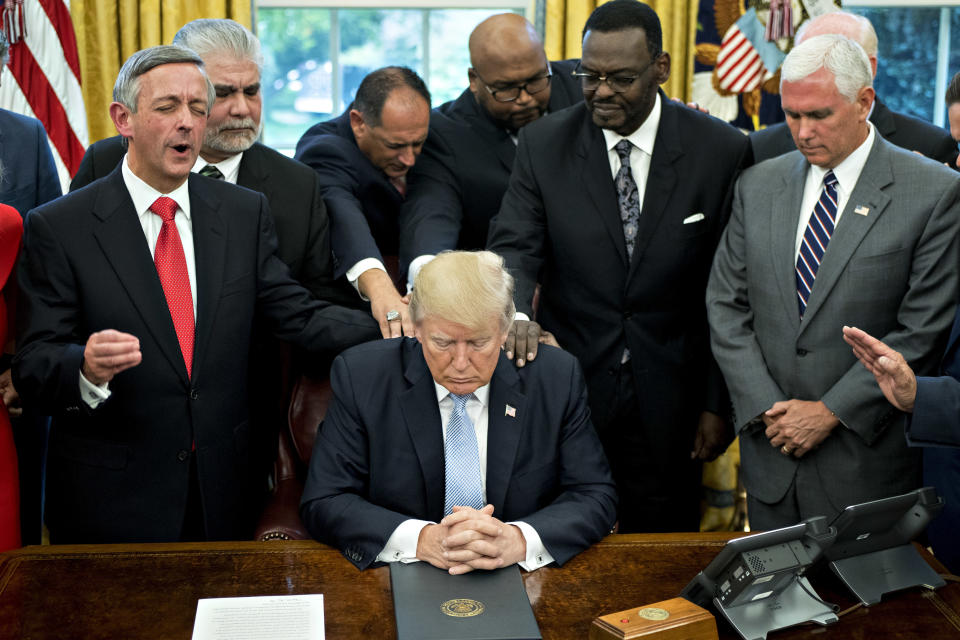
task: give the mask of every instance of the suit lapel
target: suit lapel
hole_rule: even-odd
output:
[[[575,150],[581,161],[583,172],[581,183],[585,187],[595,207],[595,211],[606,228],[624,267],[628,267],[627,255],[615,185],[611,174],[606,143],[600,128],[593,124],[591,115],[584,105],[580,105],[583,117]]]
[[[487,459],[486,488],[487,502],[496,505],[497,510],[502,510],[509,485],[522,432],[527,427],[527,413],[525,409],[525,396],[519,386],[519,376],[513,364],[502,353],[491,381],[488,412]],[[513,416],[508,414],[508,407],[512,407]],[[502,512],[498,517],[503,518]]]
[[[770,225],[770,239],[772,267],[786,312],[786,317],[790,320],[791,335],[797,335],[800,322],[797,298],[797,289],[795,273],[797,256],[795,240],[800,217],[804,214],[800,210],[808,165],[801,153],[795,152],[796,160],[783,177],[783,183],[779,192],[782,196],[773,198]]]
[[[671,196],[675,189],[678,176],[674,164],[684,154],[679,142],[680,138],[676,113],[676,107],[661,93],[661,114],[647,178],[644,199],[640,214],[635,248],[630,269],[631,273],[635,270],[661,221]]]
[[[153,338],[173,368],[177,371],[184,383],[189,382],[179,343],[163,290],[140,222],[118,166],[104,181],[94,206],[93,214],[100,222],[93,232],[106,258]]]
[[[498,159],[507,171],[512,171],[516,153],[516,146],[507,131],[491,119],[480,107],[470,90],[466,89],[458,100],[458,107],[468,125],[489,143]]]
[[[885,139],[889,139],[896,131],[896,124],[894,120],[893,115],[887,107],[878,99],[875,99],[873,111],[869,118],[876,128],[878,134]]]
[[[192,173],[189,178],[197,287],[197,297],[196,342],[194,352],[194,371],[199,372],[209,343],[223,282],[224,264],[226,253],[226,230],[219,204],[208,191],[209,185]]]
[[[443,515],[445,485],[444,472],[444,450],[441,421],[435,387],[423,356],[419,343],[410,341],[404,349],[405,369],[405,378],[409,387],[400,394],[400,405],[405,424],[414,446],[421,467],[426,493],[427,511],[431,519],[439,520]]]
[[[942,362],[942,366],[946,366],[953,362],[954,358],[952,355],[956,348],[960,339],[960,305],[958,305],[955,316],[952,328],[945,351],[945,354]]]
[[[268,169],[262,158],[260,143],[256,143],[250,148],[244,152],[239,167],[237,181],[238,185],[263,193],[271,203],[275,199]]]
[[[855,251],[865,236],[883,213],[890,201],[890,196],[881,190],[893,182],[893,174],[883,138],[876,134],[872,149],[855,187],[846,205],[825,253],[815,280],[801,326],[801,332],[823,304]],[[868,207],[868,215],[861,215],[853,212],[860,206]]]

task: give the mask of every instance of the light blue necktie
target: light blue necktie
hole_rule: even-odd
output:
[[[823,259],[826,249],[834,231],[837,212],[837,179],[832,171],[827,171],[824,177],[822,193],[814,211],[811,215],[801,243],[796,269],[796,278],[800,319],[803,317],[820,264]]]
[[[478,446],[474,426],[466,412],[466,403],[472,394],[460,395],[450,393],[450,397],[453,401],[454,407],[447,426],[445,444],[445,469],[446,485],[444,515],[450,514],[454,505],[469,506],[479,510],[484,506],[483,499]]]

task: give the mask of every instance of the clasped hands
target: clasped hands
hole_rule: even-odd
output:
[[[760,416],[766,427],[765,434],[773,447],[777,447],[786,456],[801,457],[816,447],[827,438],[835,427],[839,425],[839,421],[830,409],[821,401],[808,401],[792,399],[777,402]]]
[[[489,504],[479,510],[463,506],[453,506],[453,512],[442,519],[440,523],[427,525],[420,532],[417,547],[417,558],[439,568],[447,570],[452,575],[458,575],[477,569],[489,570],[512,565],[522,561],[526,558],[526,542],[518,526],[506,524],[493,516],[494,506]]]

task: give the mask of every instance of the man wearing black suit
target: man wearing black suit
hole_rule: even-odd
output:
[[[359,85],[354,101],[339,118],[312,126],[297,143],[296,158],[317,171],[331,218],[335,276],[345,288],[351,285],[360,296],[353,295],[354,305],[366,301],[385,338],[412,335],[413,329],[405,303],[396,286],[403,281],[403,273],[388,274],[388,261],[395,260],[398,252],[398,219],[407,188],[407,173],[414,165],[427,137],[430,114],[430,92],[417,74],[406,67],[386,67],[369,73]]]
[[[400,215],[400,262],[411,285],[419,267],[440,251],[454,249],[480,249],[486,246],[489,222],[498,210],[513,166],[519,129],[549,112],[555,112],[582,100],[582,90],[572,74],[577,61],[548,62],[540,39],[532,25],[519,14],[509,13],[492,16],[480,23],[470,35],[469,46],[472,67],[468,69],[469,87],[456,100],[445,103],[431,112],[430,131],[421,156],[409,175],[410,189]]]
[[[732,184],[750,152],[745,137],[724,122],[668,101],[658,88],[669,76],[670,56],[661,50],[660,22],[651,8],[634,0],[613,0],[597,8],[585,24],[580,71],[585,102],[522,129],[516,165],[500,211],[491,223],[489,250],[502,254],[518,279],[517,308],[530,315],[535,285],[542,285],[537,320],[584,366],[593,418],[618,485],[620,531],[696,530],[699,516],[700,459],[710,459],[723,451],[730,435],[721,416],[728,416],[728,400],[720,372],[710,354],[704,295],[713,253],[729,215]],[[518,340],[516,358],[521,361],[536,353]]]
[[[307,167],[257,142],[262,126],[262,97],[260,83],[263,60],[259,41],[248,29],[231,19],[199,19],[186,24],[175,34],[174,43],[193,49],[204,59],[206,71],[218,94],[208,117],[203,147],[193,170],[199,172],[210,166],[215,167],[224,180],[263,193],[266,197],[275,222],[279,243],[278,256],[289,268],[294,278],[321,299],[334,300],[339,289],[334,286],[327,211],[321,196],[316,174]],[[121,135],[95,142],[87,151],[71,184],[72,192],[112,172],[120,163],[126,151]]]
[[[869,119],[883,138],[902,148],[919,153],[954,167],[958,156],[957,146],[947,131],[921,119],[890,110],[876,97]],[[833,34],[846,36],[861,45],[869,58],[874,79],[877,73],[878,57],[878,40],[874,29],[868,18],[843,11],[836,11],[821,15],[805,23],[796,36],[796,45],[816,35]],[[759,162],[795,150],[796,146],[787,124],[782,122],[752,133],[749,137],[755,161]]]
[[[582,374],[575,359],[561,350],[545,347],[535,363],[517,370],[499,348],[514,317],[513,282],[499,257],[489,252],[444,252],[421,270],[410,298],[417,338],[376,342],[349,350],[337,358],[331,374],[335,398],[318,433],[301,507],[302,518],[315,538],[337,547],[361,570],[376,562],[426,561],[453,574],[516,564],[530,570],[554,562],[561,564],[606,534],[614,524],[616,496],[609,469],[591,422]]]
[[[377,335],[364,314],[319,302],[290,278],[287,268],[276,256],[276,237],[265,197],[242,188],[192,174],[215,92],[196,53],[178,46],[161,46],[136,53],[121,67],[109,112],[119,133],[128,139],[128,151],[121,166],[104,179],[32,211],[27,217],[18,281],[22,292],[14,379],[25,403],[42,406],[52,412],[47,493],[47,520],[52,542],[176,541],[182,539],[242,539],[251,535],[256,509],[251,427],[248,421],[248,352],[255,315],[264,318],[276,336],[309,350],[323,350],[364,341]]]

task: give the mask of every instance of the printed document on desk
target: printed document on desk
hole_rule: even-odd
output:
[[[202,599],[198,603],[192,640],[325,640],[323,598],[322,594],[309,594]]]

